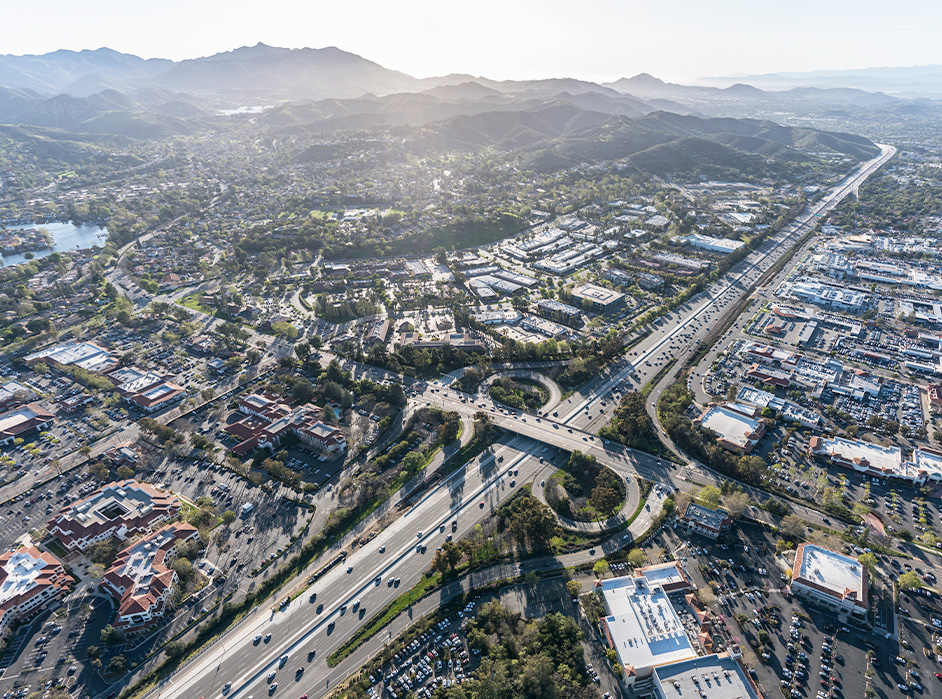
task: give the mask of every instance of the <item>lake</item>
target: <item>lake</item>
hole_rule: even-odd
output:
[[[108,233],[107,228],[95,225],[85,225],[77,226],[71,223],[62,223],[56,222],[45,224],[34,224],[14,225],[5,227],[12,230],[34,228],[46,228],[55,240],[52,247],[39,250],[33,252],[34,258],[44,257],[54,252],[65,252],[77,249],[87,249],[95,246],[104,247]],[[28,261],[24,253],[0,255],[3,266],[10,266]]]
[[[224,116],[252,115],[259,114],[268,109],[272,109],[274,105],[257,105],[253,106],[241,106],[235,109],[225,109],[217,111],[217,115]]]

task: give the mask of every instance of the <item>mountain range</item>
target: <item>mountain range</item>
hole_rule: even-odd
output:
[[[0,123],[62,129],[78,133],[106,133],[140,138],[184,134],[211,127],[222,109],[254,105],[272,105],[261,114],[250,117],[261,124],[279,128],[331,131],[392,125],[427,124],[460,117],[505,113],[528,114],[555,105],[568,105],[582,111],[613,117],[634,118],[661,112],[704,117],[768,118],[776,114],[856,114],[862,109],[938,116],[942,105],[926,99],[913,100],[860,89],[805,87],[773,92],[740,82],[725,87],[670,84],[646,73],[604,84],[569,78],[517,81],[498,81],[464,74],[418,79],[334,47],[289,49],[260,44],[206,57],[176,62],[163,59],[146,59],[105,48],[24,56],[0,55]],[[528,126],[520,123],[518,134],[504,140],[526,142]]]
[[[835,88],[839,87],[870,91],[881,91],[897,97],[910,98],[925,97],[935,99],[942,99],[942,65],[901,67],[876,67],[846,70],[791,72],[706,78],[696,81],[699,85],[722,87],[738,82],[745,82],[767,90],[783,90],[795,87]]]

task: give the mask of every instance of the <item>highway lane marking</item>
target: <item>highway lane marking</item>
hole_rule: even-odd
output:
[[[715,298],[713,297],[682,322],[670,333],[665,335],[654,347],[647,351],[639,361],[644,361],[648,358],[667,342],[674,337],[695,318],[714,305],[716,300],[726,294],[737,283],[741,282],[746,275],[758,267],[764,270],[759,263],[771,256],[773,252],[779,248],[783,242],[812,222],[814,216],[824,208],[828,208],[839,201],[836,195],[852,185],[858,179],[883,163],[878,161],[882,158],[885,163],[896,149],[889,149],[880,157],[871,162],[870,167],[846,178],[847,184],[840,190],[830,193],[818,208],[810,213],[806,221],[794,223],[782,231],[789,230],[789,233],[766,252],[761,254],[756,262],[752,263],[748,269],[740,274],[736,281],[727,283],[725,287]],[[625,374],[631,372],[635,367],[633,363],[629,362],[630,366],[611,379],[605,382],[608,386],[605,392],[609,392],[612,385],[623,379]],[[587,399],[581,403],[580,407],[574,407],[573,411],[563,424],[567,424],[581,413],[581,409],[590,401]],[[491,487],[503,474],[499,474],[479,489],[472,499],[476,499],[480,494]],[[336,611],[323,618],[319,625],[308,631],[305,637],[321,626],[329,618],[335,615]],[[512,462],[515,464],[529,456],[529,450]],[[463,511],[470,504],[463,504],[457,512]],[[445,485],[444,482],[436,487],[436,491]],[[593,444],[598,438],[593,435]],[[426,501],[431,494],[420,502]],[[622,456],[622,460],[626,460],[626,456]],[[409,554],[401,554],[401,558]],[[430,533],[425,539],[433,535]],[[861,168],[867,167],[865,163]],[[369,587],[369,583],[363,587]],[[396,563],[400,562],[398,558]]]
[[[629,366],[604,382],[598,390],[593,390],[589,397],[573,406],[573,412],[561,421],[568,425],[578,417],[583,409],[597,396],[607,395],[615,384],[620,383],[626,375],[631,374],[692,322],[733,289],[752,273],[757,270],[763,272],[773,265],[761,266],[773,257],[776,263],[788,250],[781,247],[790,239],[807,227],[813,227],[816,216],[824,210],[829,210],[838,204],[847,194],[846,190],[870,173],[889,159],[896,150],[890,147],[878,157],[861,165],[856,172],[850,174],[844,179],[840,189],[834,190],[814,209],[809,208],[807,214],[800,215],[768,242],[769,249],[759,254],[744,271],[719,289],[714,289],[716,282],[701,293],[708,295],[708,300],[674,328],[671,332],[664,335],[658,342],[635,361],[628,360]],[[756,250],[747,257],[745,261],[760,251]],[[717,308],[718,314],[722,310]]]
[[[339,616],[339,607],[348,604],[366,591],[375,588],[376,571],[381,569],[380,578],[384,577],[387,572],[396,567],[415,553],[415,546],[409,545],[391,562],[374,569],[366,582],[356,591],[350,594],[347,599],[339,602],[334,609],[326,614],[317,616],[317,623],[307,630],[299,629],[296,639],[288,646],[282,646],[276,651],[275,646],[271,646],[270,658],[260,670],[244,680],[240,677],[238,681],[239,686],[232,689],[227,696],[234,697],[253,683],[257,682],[259,677],[269,669],[278,670],[279,658],[286,653],[296,652],[301,643],[308,639],[332,620]],[[482,480],[482,484],[470,499],[455,510],[450,510],[449,516],[435,526],[436,529],[467,509],[473,510],[473,502],[521,462],[533,456],[530,451],[540,445],[535,445],[530,449],[522,452],[510,462],[506,468],[487,481]],[[241,651],[254,647],[254,638],[250,638],[252,631],[261,631],[268,624],[290,623],[290,617],[298,607],[309,608],[310,603],[304,604],[302,594],[291,604],[297,603],[294,609],[290,607],[267,618],[259,614],[261,623],[245,629],[243,638],[236,640]],[[206,657],[203,662],[217,662],[221,665],[228,651],[223,647],[223,655],[219,659]],[[423,542],[441,532],[433,530],[416,541]],[[532,441],[532,438],[519,434],[515,439]],[[447,483],[443,482],[436,487],[435,491],[440,491]],[[519,450],[506,444],[501,450],[513,449],[519,452]],[[253,646],[245,645],[250,640]],[[400,531],[402,526],[394,531]],[[197,680],[204,678],[200,675]],[[190,673],[198,669],[193,668]]]

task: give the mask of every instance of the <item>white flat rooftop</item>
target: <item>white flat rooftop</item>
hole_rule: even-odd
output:
[[[700,422],[702,428],[710,429],[729,442],[738,445],[746,445],[752,435],[759,427],[760,421],[746,416],[722,406],[714,406],[703,415]]]
[[[678,562],[648,566],[639,571],[648,582],[649,585],[655,585],[666,586],[680,584],[686,585],[690,583],[683,575],[680,570]]]
[[[35,586],[37,579],[50,564],[41,558],[35,558],[25,551],[21,550],[14,553],[5,567],[7,575],[0,587],[0,605],[13,598],[26,592]]]
[[[610,614],[605,619],[615,648],[623,665],[633,667],[640,677],[653,667],[696,657],[696,653],[674,608],[660,585],[651,585],[643,578],[621,577],[602,581],[601,589]]]
[[[864,600],[864,584],[863,567],[857,560],[813,544],[805,543],[797,577],[801,581],[807,581],[822,587],[840,597],[844,596],[847,589],[856,593],[856,600]]]
[[[874,467],[884,471],[899,472],[903,460],[901,448],[897,447],[882,446],[861,440],[850,440],[840,437],[833,438],[823,438],[822,443],[826,451],[832,456],[838,456],[849,462],[859,463],[864,460]]]
[[[657,677],[665,697],[709,699],[755,699],[758,695],[742,669],[736,661],[727,657],[720,657],[714,654],[655,669]]]

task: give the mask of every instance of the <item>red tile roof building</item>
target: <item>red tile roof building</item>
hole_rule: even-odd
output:
[[[29,403],[16,409],[0,414],[0,444],[7,445],[17,438],[42,429],[53,421],[55,416],[37,403]]]
[[[341,430],[321,422],[322,412],[319,407],[309,404],[292,407],[258,394],[252,394],[239,398],[239,411],[247,416],[243,419],[225,426],[226,433],[242,440],[233,450],[239,454],[245,454],[256,448],[273,448],[279,445],[284,434],[292,434],[319,452],[330,455],[343,454],[346,450],[346,439]]]
[[[123,540],[148,530],[156,524],[173,518],[180,509],[180,500],[170,492],[159,490],[152,485],[132,480],[109,483],[87,497],[63,508],[49,523],[48,530],[67,550],[83,550],[94,544],[114,537]]]
[[[850,616],[863,617],[867,614],[868,608],[869,573],[866,568],[857,560],[814,544],[802,543],[797,546],[790,589],[795,594],[802,595],[817,604],[837,613],[839,621],[843,621]]]
[[[746,372],[746,376],[752,379],[756,379],[768,385],[786,387],[791,386],[791,376],[789,373],[762,366],[755,362]]]
[[[935,413],[942,412],[942,386],[933,384],[927,387],[927,396],[930,412]]]
[[[46,609],[52,600],[60,598],[65,595],[73,581],[53,555],[30,546],[0,554],[0,635],[4,635],[15,622],[29,617],[35,612]]]
[[[114,596],[119,606],[113,626],[128,634],[145,630],[161,619],[168,609],[168,600],[179,577],[171,566],[181,543],[199,539],[199,533],[194,526],[187,523],[174,522],[136,541],[119,553],[115,562],[102,578],[102,586]]]

